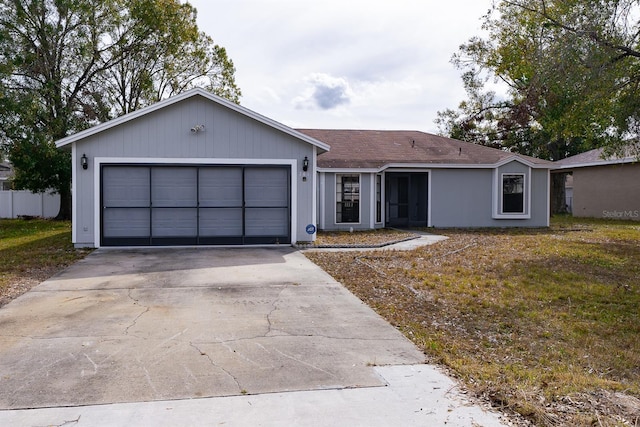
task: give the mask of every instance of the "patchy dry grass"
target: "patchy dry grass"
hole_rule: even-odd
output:
[[[406,252],[307,253],[309,257],[405,333],[435,362],[447,366],[475,395],[508,412],[512,410],[539,426],[573,425],[580,426],[640,425],[640,247],[640,225],[636,223],[558,218],[549,230],[430,230],[451,237],[434,245]]]
[[[0,223],[0,306],[8,302],[77,260],[86,256],[88,250],[75,250],[71,242],[71,226],[69,222],[42,220],[2,219]]]

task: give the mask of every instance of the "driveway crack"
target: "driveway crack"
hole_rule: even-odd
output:
[[[139,315],[135,317],[131,324],[125,328],[124,335],[128,335],[129,329],[136,325],[137,321],[145,314],[150,311],[150,307],[146,306],[140,304],[138,299],[134,298],[132,295],[133,289],[129,289],[127,296],[133,301],[133,305],[139,306],[140,307],[145,309],[139,314]]]
[[[282,288],[273,302],[271,310],[267,313],[266,317],[267,323],[267,330],[263,337],[269,337],[273,330],[273,325],[271,317],[275,311],[279,309],[278,304],[284,292],[289,286],[285,284],[283,288]]]
[[[206,356],[212,366],[222,371],[233,380],[238,388],[239,394],[246,394],[246,390],[242,388],[238,380],[230,371],[219,365],[215,363],[215,361],[204,351],[196,344],[190,341],[189,345],[198,351],[201,356]]]

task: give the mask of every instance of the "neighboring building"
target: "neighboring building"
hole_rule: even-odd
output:
[[[72,150],[73,242],[78,247],[174,245],[247,244],[287,244],[314,240],[314,229],[363,229],[390,226],[486,227],[543,227],[549,224],[549,162],[419,132],[399,132],[295,130],[200,89],[195,89],[60,140],[56,146]]]
[[[640,164],[637,157],[630,153],[622,157],[616,156],[604,159],[602,149],[596,149],[555,162],[553,173],[571,173],[567,180],[567,185],[571,184],[572,199],[571,210],[574,217],[610,218],[617,219],[640,220]]]
[[[10,163],[4,162],[0,162],[0,191],[7,190],[11,190],[11,185],[10,178],[12,175],[12,168]]]

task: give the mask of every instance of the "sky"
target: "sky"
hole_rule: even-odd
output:
[[[459,72],[450,62],[452,56],[471,36],[481,35],[481,18],[490,8],[492,0],[212,0],[188,0],[198,11],[198,26],[224,48],[236,67],[236,82],[242,92],[241,105],[293,128],[416,130],[437,133],[436,112],[455,107],[466,98]]]

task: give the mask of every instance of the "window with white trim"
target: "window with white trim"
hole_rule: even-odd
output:
[[[360,220],[359,216],[360,210],[359,204],[360,198],[360,176],[357,174],[338,174],[336,177],[336,223],[358,223]]]
[[[501,214],[525,214],[525,174],[502,174]]]

